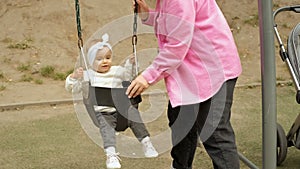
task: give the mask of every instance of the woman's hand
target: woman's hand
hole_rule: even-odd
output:
[[[145,1],[146,0],[132,0],[133,8],[134,10],[135,6],[135,1],[136,1],[138,5],[138,9],[139,17],[143,20],[147,20],[149,13],[149,7]]]
[[[139,95],[149,87],[149,85],[145,78],[141,75],[140,75],[132,81],[130,85],[127,89],[126,93],[128,96],[128,98],[133,98]]]

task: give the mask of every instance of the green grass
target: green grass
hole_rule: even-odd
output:
[[[105,157],[101,148],[91,141],[82,129],[77,119],[72,105],[67,106],[59,106],[55,109],[51,107],[26,107],[18,111],[6,111],[0,112],[0,169],[75,169],[105,169]],[[262,124],[261,101],[261,90],[258,86],[251,88],[237,88],[235,94],[235,98],[232,110],[232,124],[235,129],[239,152],[240,152],[260,168],[262,168]],[[292,86],[277,87],[277,107],[278,121],[287,132],[291,126],[300,110],[300,106],[295,103],[295,92]],[[171,162],[170,154],[167,152],[154,159],[134,159],[122,157],[122,168],[127,169],[168,169]],[[295,169],[300,168],[300,150],[290,146],[287,158],[279,169]],[[198,148],[194,160],[194,169],[211,169],[212,165],[206,153],[202,148]],[[241,168],[245,169],[249,168],[241,162]]]
[[[32,82],[34,80],[32,76],[30,75],[24,74],[24,76],[23,74],[20,80],[20,81],[25,82]]]
[[[237,140],[239,151],[245,155],[249,159],[261,168],[262,168],[262,113],[261,106],[262,108],[261,95],[261,88],[256,87],[251,89],[237,89],[235,96],[235,102],[233,106],[233,112],[232,123],[236,130]],[[295,100],[295,91],[293,86],[282,86],[284,87],[277,86],[277,122],[282,125],[286,133],[287,133],[294,121],[296,117],[300,111],[300,105],[297,104]],[[287,158],[279,168],[286,169],[295,169],[300,167],[299,159],[300,157],[300,151],[294,147],[290,147],[288,150],[288,154]]]
[[[8,45],[8,48],[13,49],[19,49],[24,50],[32,47],[30,43],[32,41],[24,40],[23,41],[12,43]]]
[[[27,71],[31,69],[31,65],[29,63],[27,64],[21,63],[23,64],[18,65],[17,70],[21,71],[22,72]]]
[[[46,67],[42,67],[40,70],[41,75],[44,77],[49,77],[53,76],[55,69],[53,66],[44,66]]]
[[[6,89],[6,86],[2,85],[0,85],[0,91],[2,91]]]
[[[2,71],[0,71],[0,79],[4,79],[4,75]]]
[[[65,80],[68,74],[64,73],[63,73],[58,72],[54,74],[53,77],[54,80],[61,80],[61,81]]]
[[[254,14],[250,16],[249,17],[249,18],[245,20],[244,21],[245,24],[248,24],[254,27],[258,26],[259,24],[259,18],[258,14]]]
[[[34,80],[35,84],[43,84],[43,80],[39,79],[36,79]]]
[[[13,39],[9,38],[6,38],[2,40],[2,42],[7,43],[9,43],[8,48],[11,49],[19,49],[24,50],[32,47],[31,43],[33,42],[33,39],[29,37],[27,38],[23,39],[25,40],[21,40],[17,42],[16,43]]]
[[[65,72],[57,72],[54,66],[52,66],[48,65],[40,68],[39,73],[40,76],[36,76],[38,75],[33,76],[33,74],[29,72],[32,71],[32,67],[30,63],[25,64],[23,63],[22,63],[18,65],[17,70],[24,73],[21,77],[19,81],[26,82],[33,82],[36,84],[43,84],[43,80],[39,78],[42,78],[40,77],[50,78],[54,80],[60,81],[64,81],[66,78],[73,70],[69,70]],[[4,76],[2,72],[0,72],[0,78],[1,80]]]
[[[57,80],[64,81],[66,78],[70,73],[70,72],[74,72],[69,70],[65,72],[58,72],[56,71],[54,66],[50,66],[48,65],[43,67],[40,70],[40,74],[44,77],[51,78],[55,80]]]

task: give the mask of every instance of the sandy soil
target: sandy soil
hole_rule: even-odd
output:
[[[41,76],[41,71],[42,67],[51,66],[55,68],[55,72],[64,73],[73,69],[78,57],[77,36],[75,19],[74,2],[70,1],[50,0],[52,1],[40,0],[7,0],[0,2],[0,21],[1,25],[0,38],[0,104],[18,103],[51,100],[70,99],[71,95],[64,90],[64,81]],[[257,1],[248,0],[234,1],[217,0],[227,19],[233,31],[239,51],[243,66],[243,73],[239,79],[238,83],[243,84],[256,83],[261,81],[260,68],[260,52]],[[83,39],[85,41],[96,32],[113,22],[117,23],[120,18],[128,17],[131,19],[132,10],[130,1],[121,0],[102,1],[104,0],[86,0],[81,2],[81,15]],[[129,35],[125,35],[127,39],[116,41],[114,45],[116,59],[122,60],[132,52],[130,34],[132,27],[131,23],[121,23],[111,29],[120,33],[129,31]],[[297,22],[295,15],[290,13],[278,18],[282,30],[280,30],[284,38]],[[154,36],[150,35],[138,37],[138,50],[156,47],[156,42]],[[284,63],[277,56],[277,80],[289,80],[290,78]],[[286,5],[296,4],[297,0],[292,0],[288,2],[281,0],[275,0],[274,3],[275,8]],[[149,0],[152,6],[155,0]]]
[[[36,102],[46,102],[60,100],[72,100],[72,95],[64,90],[64,80],[56,80],[51,77],[44,77],[41,70],[46,67],[51,67],[55,68],[55,73],[65,73],[73,69],[77,61],[78,54],[76,22],[75,18],[74,1],[50,0],[2,0],[0,3],[0,82],[0,106],[5,105],[18,104]],[[260,46],[258,20],[258,9],[257,1],[249,0],[240,0],[236,1],[224,0],[217,0],[228,21],[231,28],[238,47],[243,68],[243,72],[238,81],[238,85],[246,85],[261,82],[260,55]],[[132,16],[131,0],[112,0],[108,1],[100,0],[81,0],[81,12],[82,30],[84,42],[86,42],[91,36],[104,30],[109,31],[113,34],[123,35],[123,39],[114,41],[114,52],[116,64],[121,62],[132,52],[131,39],[130,34],[132,30],[131,20]],[[73,105],[63,105],[63,107],[53,105],[47,106],[30,107],[21,111],[5,111],[1,112],[2,121],[15,122],[15,120],[28,121],[35,119],[44,119],[74,111]],[[278,26],[284,42],[293,26],[300,21],[299,17],[292,13],[285,14],[278,16]],[[154,35],[149,34],[139,36],[137,49],[143,54],[147,54],[147,49],[155,49],[157,45]],[[278,46],[276,41],[276,56],[268,56],[271,57],[276,57],[276,74],[277,80],[284,81],[290,80],[290,76],[285,64],[281,61],[278,55]],[[274,0],[274,9],[284,6],[299,3],[299,0]],[[150,61],[153,56],[150,54],[147,59],[140,59],[145,67]],[[148,0],[153,7],[155,0]],[[161,83],[154,87],[161,88]],[[235,114],[234,118],[242,118]],[[151,132],[155,129],[150,128]]]

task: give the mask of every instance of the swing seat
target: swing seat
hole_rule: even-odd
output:
[[[134,116],[138,115],[139,111],[137,109],[139,104],[142,100],[140,95],[134,98],[129,99],[125,93],[130,83],[129,81],[122,82],[123,88],[114,88],[92,87],[89,81],[84,81],[91,78],[84,79],[82,83],[82,87],[83,101],[87,111],[93,122],[97,127],[100,127],[94,108],[95,105],[102,106],[106,106],[115,107],[117,111],[117,124],[115,130],[118,131],[124,131],[128,126],[128,111],[132,106],[136,109],[134,111],[130,111],[130,115]],[[86,70],[88,70],[87,62],[84,54],[81,28],[80,19],[80,10],[79,1],[77,0],[75,2],[76,14],[76,18],[78,38],[78,46],[80,50],[82,59],[83,59]],[[137,63],[136,49],[137,37],[136,33],[137,29],[137,7],[136,5],[134,12],[135,13],[134,18],[134,25],[133,23],[134,29],[132,38],[133,52],[134,50],[136,65],[138,62]],[[138,67],[136,66],[136,76],[138,73]]]
[[[91,83],[86,82],[88,83],[86,94],[84,93],[83,101],[88,113],[94,124],[95,125],[99,128],[99,122],[96,116],[96,113],[94,109],[94,105],[103,106],[107,106],[116,108],[117,116],[117,122],[115,130],[118,131],[123,131],[127,129],[128,127],[128,111],[130,107],[131,106],[132,106],[137,109],[139,104],[142,100],[140,95],[134,98],[129,99],[127,95],[125,93],[127,89],[127,85],[131,83],[126,81],[122,83],[124,87],[122,88],[116,88],[94,87],[89,84]]]

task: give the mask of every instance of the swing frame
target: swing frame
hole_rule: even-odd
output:
[[[88,77],[88,81],[82,81],[83,92],[83,102],[88,113],[95,126],[99,128],[100,126],[99,122],[96,116],[97,112],[95,112],[94,106],[108,106],[116,108],[117,118],[117,123],[115,129],[117,131],[125,131],[129,127],[128,122],[129,122],[128,117],[128,111],[131,106],[138,110],[138,104],[143,100],[139,94],[137,97],[129,99],[125,93],[127,88],[130,84],[130,81],[123,81],[122,84],[123,88],[115,88],[97,87],[91,86],[90,80],[90,76],[86,70],[86,72]],[[76,18],[78,38],[78,46],[80,53],[80,55],[84,62],[84,67],[88,70],[87,62],[84,54],[83,47],[83,42],[81,29],[80,10],[79,0],[75,0]],[[138,63],[136,50],[137,40],[137,34],[136,36],[137,28],[137,2],[134,10],[134,14],[133,33],[132,40],[133,52],[135,60],[135,65],[136,63],[135,69],[136,77],[138,74]],[[135,111],[135,112],[139,113],[139,111]]]

